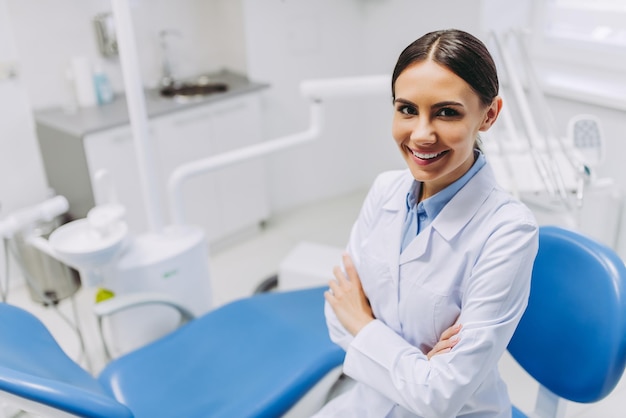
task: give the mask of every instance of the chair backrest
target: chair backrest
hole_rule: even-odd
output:
[[[585,403],[598,401],[610,393],[622,375],[626,363],[626,268],[623,261],[612,249],[578,233],[557,227],[541,226],[539,234],[539,248],[533,269],[529,305],[508,347],[509,352],[524,369],[543,386],[559,397],[572,401]]]
[[[107,394],[99,382],[70,358],[66,354],[43,324],[34,316],[21,308],[0,302],[0,400],[4,394],[13,400],[22,399],[29,405],[35,404],[46,405],[54,409],[81,416],[109,418],[133,417],[132,413],[123,405]]]

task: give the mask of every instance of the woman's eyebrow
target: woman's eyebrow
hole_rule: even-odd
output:
[[[464,106],[463,103],[454,101],[441,101],[443,102],[439,102],[433,105],[432,108],[438,108],[452,106],[462,107]]]
[[[400,98],[396,98],[394,101],[394,104],[397,103],[414,106],[416,105],[412,102],[411,101]]]

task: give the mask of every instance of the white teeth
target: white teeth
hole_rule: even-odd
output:
[[[428,159],[432,159],[440,155],[442,153],[421,153],[412,150],[413,155],[421,159],[427,160]]]

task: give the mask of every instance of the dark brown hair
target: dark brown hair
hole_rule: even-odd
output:
[[[430,59],[434,62],[447,68],[468,83],[471,88],[477,93],[483,105],[488,106],[498,94],[499,84],[495,63],[485,44],[469,33],[455,29],[447,29],[428,33],[418,39],[405,48],[399,57],[393,72],[392,81],[392,96],[395,101],[395,83],[400,74],[409,66],[415,63]]]

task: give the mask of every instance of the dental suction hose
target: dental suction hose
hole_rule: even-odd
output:
[[[15,212],[0,222],[0,237],[10,239],[21,229],[39,221],[50,221],[60,215],[68,211],[70,205],[64,196],[56,196],[41,203]]]

